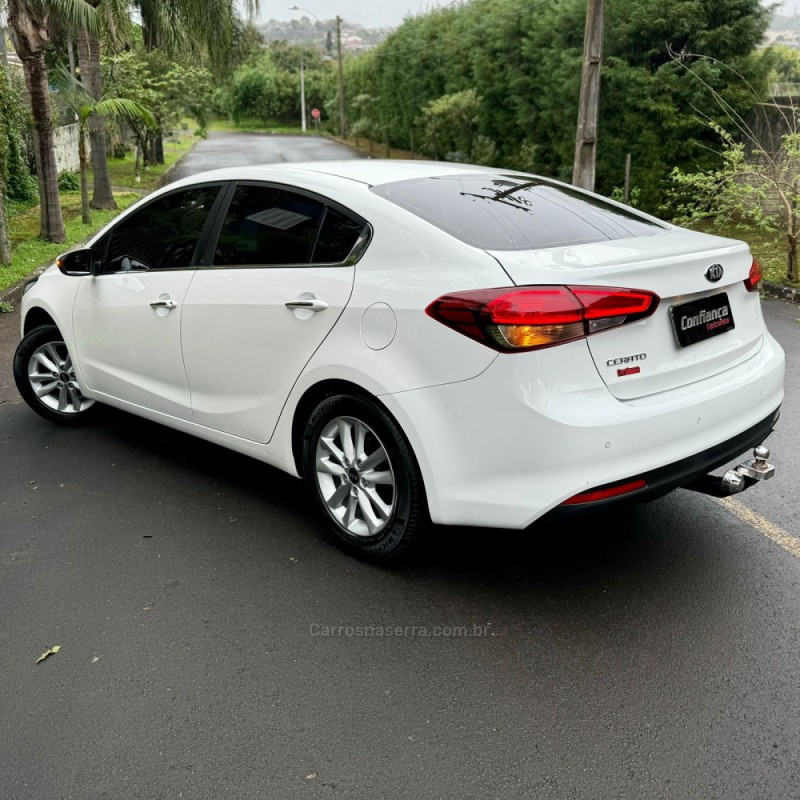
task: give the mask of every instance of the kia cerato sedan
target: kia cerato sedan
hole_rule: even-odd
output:
[[[98,403],[109,404],[254,457],[305,480],[338,544],[365,557],[387,561],[407,551],[426,522],[523,529],[554,508],[593,508],[624,500],[649,500],[682,485],[715,494],[738,491],[771,474],[767,450],[719,478],[708,473],[764,441],[776,422],[783,394],[784,353],[764,327],[758,291],[761,274],[745,243],[681,229],[619,204],[548,179],[497,169],[444,163],[356,161],[245,167],[212,172],[169,185],[124,212],[82,249],[65,254],[26,291],[22,305],[22,337],[13,365],[19,391],[34,410],[54,422],[75,423],[91,416]]]

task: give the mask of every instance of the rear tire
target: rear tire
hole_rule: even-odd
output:
[[[72,359],[62,336],[56,326],[49,325],[36,328],[27,334],[18,345],[13,361],[13,371],[16,384],[21,396],[34,411],[50,421],[65,425],[81,424],[96,411],[95,401],[84,397],[78,384]]]
[[[303,473],[305,482],[314,496],[335,542],[347,552],[376,563],[385,563],[398,560],[410,551],[426,518],[426,504],[420,471],[410,446],[396,422],[376,403],[365,398],[347,395],[333,395],[320,402],[309,418],[303,440]]]

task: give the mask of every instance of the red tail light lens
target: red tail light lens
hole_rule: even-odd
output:
[[[652,315],[658,305],[660,297],[650,292],[610,287],[576,286],[533,286],[510,289],[505,288],[460,292],[442,296],[428,306],[425,313],[449,327],[494,349],[502,351],[528,351],[579,339],[594,333]]]
[[[752,264],[748,277],[744,282],[746,289],[751,292],[759,291],[759,285],[763,277],[761,268],[757,261],[754,258]]]
[[[636,480],[602,489],[585,492],[574,496],[563,502],[563,505],[577,505],[595,502],[621,496],[647,487],[647,481],[643,479]]]

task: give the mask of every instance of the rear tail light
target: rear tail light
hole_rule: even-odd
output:
[[[746,289],[751,292],[755,292],[759,290],[759,285],[763,277],[761,268],[757,261],[754,258],[752,264],[748,277],[744,282]]]
[[[650,316],[658,306],[660,298],[651,292],[612,287],[580,286],[530,286],[510,289],[502,288],[461,292],[445,295],[432,302],[425,311],[428,315],[453,329],[494,349],[502,351],[529,351],[583,338],[589,335]]]

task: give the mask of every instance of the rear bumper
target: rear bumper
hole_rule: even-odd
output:
[[[728,463],[747,451],[764,442],[772,432],[780,414],[780,407],[762,420],[745,431],[720,444],[676,462],[640,475],[631,476],[629,480],[642,479],[647,485],[641,489],[629,492],[620,496],[598,501],[583,503],[568,507],[560,506],[552,513],[576,511],[584,509],[601,509],[628,502],[644,502],[657,499],[677,488],[683,487],[699,478]],[[610,485],[593,487],[592,491],[602,491]]]
[[[431,518],[437,523],[522,529],[574,495],[635,477],[646,477],[648,486],[629,499],[653,499],[729,461],[768,436],[783,398],[784,355],[779,345],[766,333],[761,349],[751,359],[725,372],[681,388],[633,401],[620,401],[613,397],[599,377],[584,342],[523,354],[501,355],[479,377],[466,381],[380,397],[407,434],[419,461],[427,491]]]

